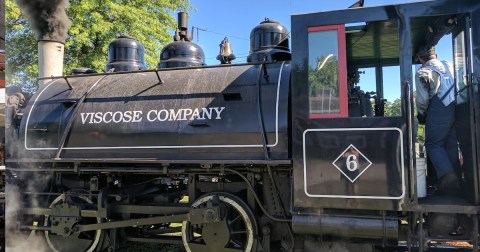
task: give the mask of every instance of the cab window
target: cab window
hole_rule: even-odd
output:
[[[311,27],[308,30],[308,44],[309,48],[308,59],[308,72],[309,102],[310,118],[322,118],[343,117],[347,117],[346,96],[346,76],[345,53],[345,29],[343,25],[331,25],[333,26]]]
[[[402,107],[399,60],[399,34],[397,21],[393,19],[358,23],[313,27],[308,28],[308,77],[309,111],[310,118],[357,117],[373,117],[402,116]]]

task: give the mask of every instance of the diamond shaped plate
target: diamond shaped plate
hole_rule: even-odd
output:
[[[351,143],[332,163],[342,174],[348,178],[351,183],[355,182],[373,163],[367,158]]]

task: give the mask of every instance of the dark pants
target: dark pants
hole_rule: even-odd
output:
[[[437,96],[430,99],[427,114],[425,130],[426,138],[425,143],[427,154],[430,158],[434,167],[438,178],[440,178],[444,175],[454,170],[454,168],[458,163],[458,151],[456,134],[455,129],[455,102],[446,107]]]

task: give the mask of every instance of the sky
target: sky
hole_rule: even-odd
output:
[[[190,0],[191,4],[196,10],[189,13],[189,31],[192,26],[207,30],[205,31],[198,30],[198,36],[195,28],[193,42],[198,44],[203,48],[206,58],[207,65],[219,64],[215,58],[219,52],[219,45],[223,38],[227,36],[232,46],[233,52],[237,57],[236,63],[245,63],[249,50],[249,38],[251,30],[267,17],[272,20],[278,21],[290,31],[290,15],[295,14],[324,11],[344,9],[355,3],[358,0],[245,0],[237,1],[203,0]],[[365,0],[365,7],[411,2],[417,2],[413,0]]]
[[[249,50],[249,38],[251,30],[267,17],[272,20],[278,21],[290,31],[291,29],[291,14],[296,14],[334,10],[344,9],[355,3],[358,0],[253,0],[231,1],[209,0],[190,0],[190,4],[195,8],[189,14],[188,26],[191,33],[192,26],[200,28],[193,31],[193,42],[201,46],[204,51],[207,65],[215,65],[220,63],[215,59],[219,52],[219,45],[225,36],[227,36],[231,44],[234,53],[237,58],[233,63],[245,63]],[[365,7],[403,3],[416,2],[421,0],[365,0]],[[398,89],[385,89],[385,98],[393,102],[396,98],[400,96],[399,86]],[[371,91],[369,85],[374,85],[375,81],[366,75],[361,78],[362,89],[366,91]],[[442,58],[441,51],[437,48],[440,58]],[[388,69],[384,76],[389,77]]]

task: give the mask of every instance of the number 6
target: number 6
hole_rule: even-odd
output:
[[[346,166],[348,170],[353,172],[354,171],[358,169],[357,157],[356,156],[352,154],[353,155],[349,155],[346,160]]]

